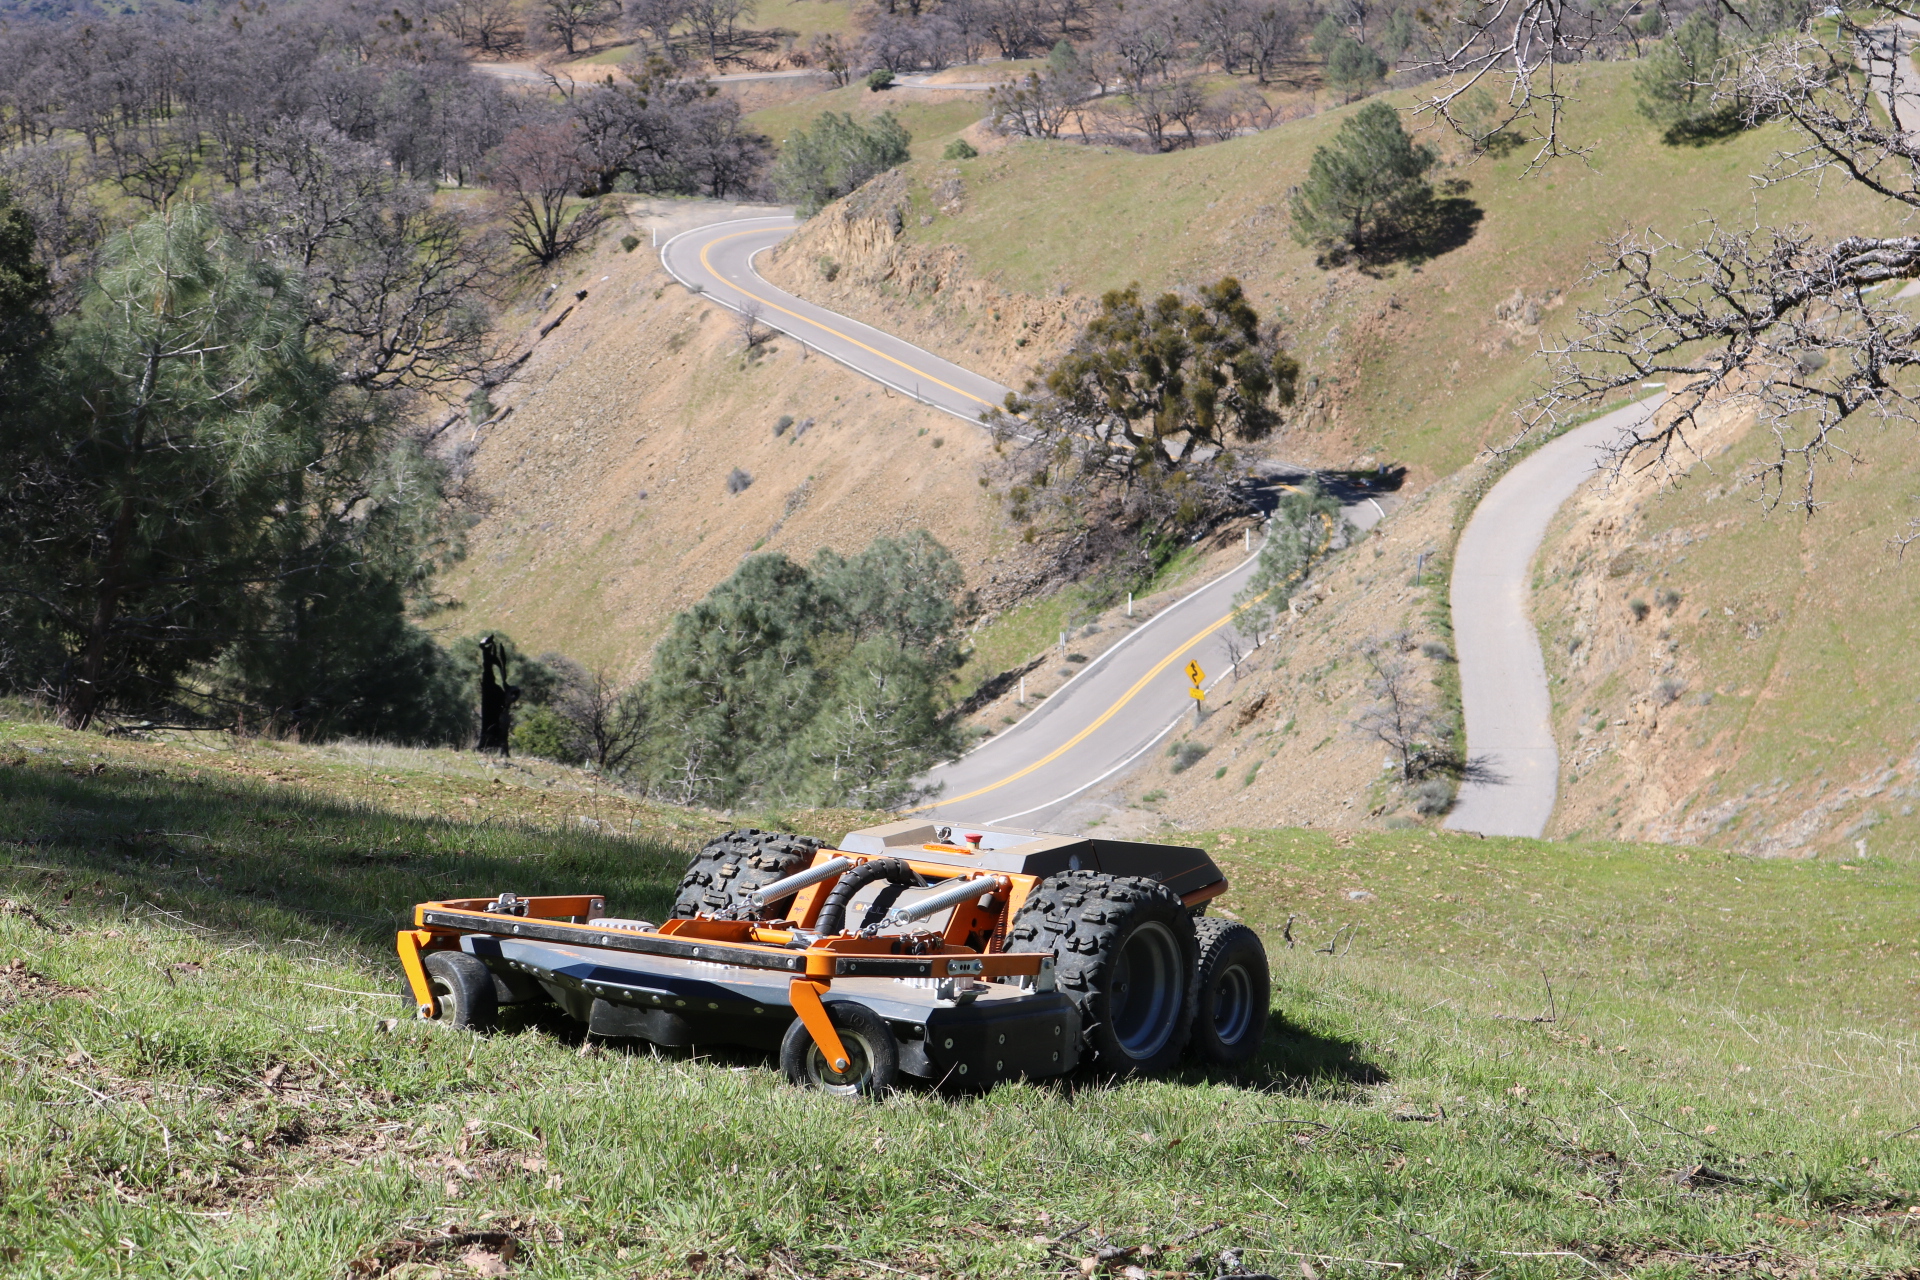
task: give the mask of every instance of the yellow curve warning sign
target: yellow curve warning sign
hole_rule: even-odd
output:
[[[1190,661],[1185,669],[1191,685],[1190,694],[1197,700],[1204,700],[1205,694],[1203,686],[1206,676],[1204,671],[1196,661]]]

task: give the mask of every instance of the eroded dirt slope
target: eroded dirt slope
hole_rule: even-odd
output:
[[[1806,857],[1827,850],[1852,857],[1915,843],[1920,792],[1920,684],[1911,661],[1914,609],[1920,598],[1920,563],[1899,554],[1920,480],[1910,449],[1911,424],[1857,426],[1846,440],[1858,461],[1828,471],[1821,496],[1832,503],[1814,517],[1769,506],[1747,478],[1775,446],[1747,412],[1725,411],[1691,441],[1699,455],[1671,486],[1650,472],[1589,485],[1563,510],[1536,564],[1535,610],[1554,687],[1563,791],[1551,832],[1712,844],[1766,856]]]

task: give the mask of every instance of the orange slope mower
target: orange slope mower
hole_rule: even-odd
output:
[[[1202,849],[907,821],[850,833],[833,849],[811,839],[752,830],[731,832],[699,851],[680,886],[671,918],[661,923],[611,917],[599,896],[477,898],[420,904],[397,948],[421,1016],[476,1030],[491,1025],[502,1005],[551,1002],[599,1035],[645,1039],[666,1046],[734,1044],[777,1049],[789,1081],[833,1092],[868,1096],[891,1087],[905,1074],[964,1089],[1088,1068],[1114,1076],[1165,1071],[1189,1050],[1214,1065],[1237,1065],[1256,1054],[1268,1019],[1269,977],[1264,947],[1246,926],[1203,914],[1228,883]]]

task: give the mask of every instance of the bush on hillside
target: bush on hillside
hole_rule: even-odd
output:
[[[890,112],[883,112],[864,127],[846,113],[825,112],[807,129],[794,133],[783,146],[772,172],[773,187],[781,199],[795,204],[801,217],[808,217],[873,178],[908,161],[911,135]]]
[[[1347,524],[1338,502],[1311,477],[1294,491],[1281,496],[1271,519],[1253,575],[1235,599],[1239,628],[1258,641],[1271,627],[1292,596],[1327,555],[1347,545]]]
[[[874,70],[867,75],[865,83],[870,92],[878,92],[883,91],[891,87],[895,80],[895,73],[891,70],[883,67]]]
[[[957,138],[950,142],[944,150],[941,157],[945,160],[963,160],[975,158],[979,155],[979,151],[963,138]]]
[[[652,790],[676,802],[731,806],[747,801],[807,803],[870,808],[895,807],[917,796],[912,777],[961,749],[961,735],[944,706],[945,683],[960,664],[959,623],[965,609],[962,574],[950,553],[924,530],[902,539],[881,537],[852,559],[825,550],[807,567],[778,554],[753,555],[694,607],[676,616],[657,649],[646,695],[652,726],[639,766]]]

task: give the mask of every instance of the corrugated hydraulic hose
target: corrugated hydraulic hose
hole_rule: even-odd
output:
[[[820,936],[825,937],[843,932],[847,907],[859,890],[876,881],[884,881],[907,888],[923,887],[925,881],[902,860],[895,858],[883,858],[866,862],[843,875],[828,894],[817,918],[815,929]]]

